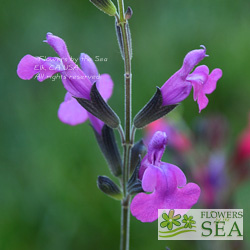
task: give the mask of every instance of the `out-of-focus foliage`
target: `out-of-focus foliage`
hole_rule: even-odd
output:
[[[91,127],[86,124],[75,127],[64,125],[57,119],[57,109],[64,96],[65,92],[59,80],[40,83],[35,80],[27,81],[20,80],[16,74],[16,68],[19,61],[26,53],[36,56],[55,56],[53,50],[46,44],[42,43],[48,31],[63,38],[67,44],[72,57],[77,58],[82,51],[95,58],[107,58],[106,62],[96,62],[100,73],[110,73],[115,83],[115,91],[110,103],[119,115],[123,116],[123,105],[121,99],[123,95],[123,63],[120,56],[114,29],[114,19],[100,12],[88,1],[71,0],[13,1],[1,0],[0,9],[0,80],[1,84],[0,97],[1,114],[0,119],[0,249],[11,250],[118,249],[119,244],[120,212],[120,204],[102,194],[96,186],[97,175],[109,175],[107,167],[95,142]],[[131,5],[134,13],[130,23],[133,40],[133,100],[134,114],[145,104],[155,91],[155,85],[160,86],[179,68],[186,53],[204,43],[210,56],[203,61],[211,68],[220,67],[224,74],[218,85],[217,90],[209,97],[210,103],[200,116],[216,112],[223,113],[229,120],[233,135],[230,141],[234,142],[240,131],[246,126],[250,103],[250,63],[249,59],[250,31],[250,1],[246,0],[177,0],[159,0],[155,1],[127,0],[126,5]],[[131,249],[164,249],[167,245],[172,249],[199,249],[195,242],[166,242],[157,240],[157,223],[144,224],[131,217]],[[198,114],[198,108],[190,96],[175,112],[182,112],[187,123],[191,123]],[[236,191],[237,208],[250,209],[248,196],[249,182]],[[250,228],[245,226],[245,235],[250,234]]]

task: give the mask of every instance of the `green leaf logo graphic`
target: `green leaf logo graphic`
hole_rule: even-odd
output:
[[[180,214],[176,215],[174,215],[175,211],[173,209],[169,211],[169,214],[165,213],[162,214],[162,217],[164,221],[161,222],[160,225],[161,228],[166,228],[169,230],[163,231],[159,231],[160,234],[159,237],[164,238],[169,238],[174,237],[181,234],[185,233],[196,232],[195,228],[197,227],[193,224],[196,224],[196,222],[193,218],[193,216],[188,216],[186,213],[183,217],[182,221],[181,222],[177,221],[180,220],[181,216]],[[178,228],[173,229],[174,226]]]
[[[160,223],[160,226],[163,228],[167,227],[170,231],[171,230],[173,229],[173,225],[177,226],[177,227],[181,225],[182,224],[178,221],[181,217],[181,215],[179,214],[174,216],[174,210],[170,210],[168,215],[165,213],[162,214],[162,219],[163,217],[164,221]]]
[[[185,223],[184,228],[189,228],[192,229],[190,228],[195,227],[191,224],[195,224],[197,223],[193,220],[193,216],[189,216],[189,217],[185,214],[183,217],[185,218],[181,221],[184,223]]]

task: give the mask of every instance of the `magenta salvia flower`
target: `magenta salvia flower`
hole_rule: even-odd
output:
[[[45,42],[49,44],[56,52],[60,58],[56,57],[49,57],[45,59],[38,57],[34,57],[30,55],[27,55],[22,58],[17,69],[17,73],[20,78],[25,80],[29,80],[36,75],[37,80],[41,82],[57,73],[61,74],[62,83],[67,91],[64,101],[60,106],[58,112],[59,119],[63,122],[72,125],[76,125],[86,121],[89,118],[93,126],[98,133],[100,133],[104,123],[89,113],[78,103],[74,97],[90,99],[90,89],[95,81],[99,91],[106,102],[112,94],[113,86],[113,82],[110,76],[106,74],[99,75],[98,71],[94,62],[89,56],[83,53],[80,56],[81,70],[73,61],[68,52],[65,42],[60,38],[48,32],[47,34]]]
[[[61,58],[49,58],[43,59],[29,55],[24,56],[20,62],[18,66],[17,73],[19,77],[25,80],[28,80],[38,73],[37,80],[42,81],[48,78],[54,74],[59,72],[62,76],[62,81],[64,86],[67,91],[71,93],[75,97],[89,99],[90,91],[92,85],[91,82],[81,69],[74,63],[68,52],[65,42],[60,38],[50,33],[47,33],[46,39],[44,42],[48,43],[55,51],[59,56]],[[46,72],[46,74],[43,73]]]
[[[221,78],[222,74],[221,69],[214,69],[209,76],[209,70],[207,66],[203,65],[196,68],[192,74],[191,72],[196,65],[207,56],[205,47],[202,45],[202,49],[194,50],[190,52],[185,56],[182,67],[172,76],[169,78],[161,88],[161,91],[163,99],[163,105],[171,105],[176,104],[182,101],[188,97],[193,86],[194,92],[194,99],[199,104],[199,112],[206,107],[208,103],[208,98],[207,100],[206,94],[211,94],[215,90],[217,81]]]
[[[167,137],[165,133],[158,131],[153,137],[148,147],[148,153],[144,158],[141,164],[139,175],[139,177],[142,181],[142,187],[145,192],[151,192],[151,194],[141,193],[137,194],[132,201],[131,206],[131,213],[139,220],[143,222],[152,222],[158,218],[158,209],[189,209],[197,202],[200,195],[200,190],[199,186],[193,183],[186,183],[186,178],[184,174],[177,166],[167,163],[161,161],[167,142]]]
[[[100,134],[104,123],[88,112],[75,100],[69,92],[67,92],[65,98],[64,102],[60,106],[58,112],[58,116],[61,121],[67,124],[72,125],[76,125],[85,122],[89,118],[92,124],[96,131]],[[106,74],[99,75],[97,68],[95,64],[91,58],[86,54],[82,53],[80,56],[80,63],[82,70],[86,75],[92,84],[96,82],[98,90],[106,102],[111,96],[113,89],[113,82],[110,76]]]

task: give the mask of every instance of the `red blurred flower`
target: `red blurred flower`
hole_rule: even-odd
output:
[[[238,166],[238,164],[243,164],[250,160],[250,113],[249,115],[249,122],[248,126],[240,135],[238,140],[236,149],[235,162]]]
[[[156,121],[149,124],[145,129],[146,133],[145,139],[144,141],[147,146],[149,142],[153,136],[156,131],[161,131],[166,133],[168,137],[168,141],[169,147],[170,147],[179,152],[184,152],[188,151],[191,147],[191,142],[188,136],[181,131],[175,126],[169,122],[164,119],[160,119]]]

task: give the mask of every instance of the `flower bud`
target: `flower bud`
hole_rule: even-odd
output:
[[[116,19],[115,22],[115,26],[117,38],[120,50],[121,55],[124,61],[124,51],[123,40],[121,30],[121,28],[118,24]]]
[[[132,17],[133,13],[132,8],[129,6],[125,14],[125,19],[128,20]]]
[[[107,195],[114,199],[119,200],[123,199],[122,198],[122,194],[120,189],[112,180],[105,176],[98,176],[97,183],[98,188]]]
[[[117,12],[116,6],[114,4],[111,0],[90,0],[90,2],[91,2],[99,9],[105,13],[111,16],[115,16]]]

